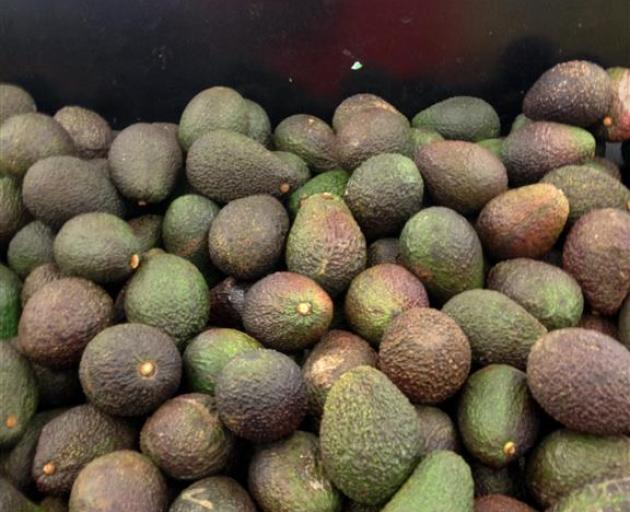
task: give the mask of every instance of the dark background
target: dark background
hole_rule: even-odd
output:
[[[97,110],[118,128],[138,120],[175,122],[191,96],[210,85],[231,85],[248,97],[264,105],[275,123],[291,113],[308,112],[329,120],[336,105],[347,95],[366,91],[380,94],[410,116],[432,102],[454,94],[478,95],[490,101],[500,113],[506,127],[519,110],[523,93],[542,71],[559,61],[588,57],[604,66],[630,66],[630,0],[476,0],[409,1],[401,0],[0,0],[0,80],[17,83],[32,92],[40,109],[52,113],[65,104],[77,104]],[[352,71],[354,61],[361,61],[363,68]]]

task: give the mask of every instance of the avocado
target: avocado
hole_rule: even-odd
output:
[[[24,357],[8,341],[0,341],[0,375],[2,375],[2,385],[0,389],[0,448],[12,447],[24,434],[38,406],[38,393],[34,376],[28,360]]]
[[[268,146],[271,141],[271,123],[266,111],[257,103],[249,99],[245,99],[247,111],[247,116],[248,124],[246,134],[250,137],[264,146]]]
[[[207,278],[217,274],[217,270],[212,266],[208,249],[208,232],[219,211],[219,207],[212,201],[202,196],[195,194],[187,194],[177,198],[170,203],[166,211],[162,225],[162,237],[166,251],[181,257],[193,263]]]
[[[621,308],[619,313],[618,324],[618,331],[619,339],[626,347],[630,349],[630,296],[625,301]]]
[[[420,149],[424,146],[436,141],[441,141],[445,139],[436,131],[429,128],[420,128],[412,127],[410,130],[410,134],[412,142],[412,151],[411,155],[415,160],[415,156]]]
[[[223,203],[255,194],[268,194],[278,197],[287,195],[299,186],[300,178],[294,168],[260,144],[244,135],[226,130],[214,130],[201,137],[191,146],[187,156],[186,167],[188,182],[200,193],[216,202]]]
[[[619,334],[617,326],[611,318],[602,316],[596,313],[585,313],[580,320],[577,326],[586,329],[594,330],[619,340]]]
[[[189,389],[194,392],[206,393],[210,395],[214,395],[217,379],[224,366],[236,356],[246,352],[263,348],[259,342],[245,333],[234,329],[213,327],[201,333],[190,341],[183,355],[183,362],[184,372]]]
[[[41,508],[34,503],[11,484],[7,479],[0,475],[0,510],[9,512],[43,512]]]
[[[34,293],[50,282],[64,277],[55,263],[47,263],[38,266],[31,271],[26,278],[20,294],[22,308]]]
[[[491,363],[508,364],[520,369],[525,370],[528,355],[532,346],[540,336],[545,335],[548,329],[524,308],[507,296],[497,291],[485,290],[468,290],[453,297],[443,306],[442,311],[455,320],[467,336],[472,350],[472,360],[475,364],[483,366]]]
[[[148,414],[177,392],[179,387],[182,370],[181,357],[172,338],[155,327],[139,324],[120,324],[105,329],[95,336],[87,345],[80,360],[79,373],[82,387],[88,399],[103,412],[118,416],[140,416]]]
[[[91,339],[113,321],[113,301],[103,289],[88,280],[73,277],[59,279],[49,283],[36,292],[25,305],[19,324],[19,347],[29,359],[36,363],[59,369],[70,367],[78,363],[84,348]]]
[[[178,139],[184,150],[189,151],[194,142],[209,132],[221,129],[234,131],[243,134],[248,134],[250,130],[250,111],[251,105],[235,90],[228,87],[216,86],[203,90],[191,99],[182,113],[179,124]]]
[[[124,299],[124,309],[128,321],[142,323],[156,327],[173,337],[178,347],[182,349],[185,342],[200,332],[206,324],[209,316],[209,290],[203,276],[193,264],[182,258],[171,254],[158,254],[146,259],[130,280]]]
[[[415,162],[426,183],[431,196],[436,204],[448,207],[464,215],[472,214],[478,211],[491,199],[506,191],[508,186],[508,180],[505,168],[501,161],[489,151],[474,143],[462,141],[439,141],[421,148],[415,157]]]
[[[416,512],[473,512],[474,500],[474,485],[470,468],[462,457],[452,452],[445,450],[430,453],[417,467],[409,478],[382,510],[382,512],[407,512],[412,510]]]
[[[275,150],[273,153],[291,167],[297,180],[297,187],[303,186],[312,176],[312,175],[307,163],[299,156],[293,153],[284,151]]]
[[[521,498],[523,494],[524,480],[523,471],[520,462],[525,459],[521,459],[501,468],[493,468],[474,460],[471,461],[471,467],[475,484],[475,496],[483,496],[497,494],[502,494],[517,498]]]
[[[550,416],[568,428],[581,432],[605,435],[628,433],[630,429],[630,374],[627,370],[630,364],[630,352],[621,343],[599,332],[580,328],[567,328],[553,331],[540,338],[531,349],[527,365],[528,384],[535,399]]]
[[[630,477],[624,477],[586,485],[583,487],[574,491],[555,506],[548,512],[579,512],[587,510],[595,512],[617,511],[622,512],[630,506]]]
[[[126,209],[119,194],[107,175],[96,170],[94,164],[74,157],[66,156],[45,158],[30,167],[23,181],[23,197],[25,205],[35,217],[53,228],[58,229],[67,221],[80,214],[90,212],[104,212],[122,217]]]
[[[108,157],[111,178],[118,189],[126,198],[136,201],[141,205],[149,203],[158,203],[165,199],[174,189],[183,161],[182,152],[175,138],[166,131],[159,127],[148,123],[136,123],[124,129],[112,142]]]
[[[232,201],[219,211],[209,228],[208,241],[209,253],[213,264],[223,272],[238,279],[255,279],[261,277],[273,269],[282,255],[284,244],[290,225],[288,214],[280,202],[270,195],[254,195]]]
[[[440,450],[449,450],[455,452],[460,451],[460,445],[459,436],[454,423],[447,413],[436,407],[425,405],[416,405],[415,408],[421,432],[421,454],[423,458],[433,452]]]
[[[32,467],[32,474],[39,491],[48,494],[68,494],[79,471],[88,463],[97,457],[113,451],[134,447],[137,432],[122,420],[110,417],[91,405],[80,405],[64,412],[45,424],[39,437]]]
[[[527,483],[530,491],[535,499],[545,510],[575,490],[589,483],[627,475],[630,470],[630,439],[626,436],[598,436],[587,434],[582,434],[565,429],[560,429],[550,434],[541,441],[528,459],[527,466]]]
[[[140,262],[139,253],[140,249],[139,242],[130,226],[123,220],[109,213],[97,212],[92,212],[79,215],[66,222],[54,239],[54,253],[55,261],[64,274],[82,277],[101,284],[120,281],[128,277],[138,266]]]
[[[511,126],[509,134],[510,133],[512,133],[516,131],[522,127],[534,121],[528,118],[525,114],[521,113],[514,118],[514,119]]]
[[[314,116],[305,114],[297,114],[288,117],[279,123],[275,129],[273,136],[275,147],[279,150],[294,153],[303,159],[314,172],[323,172],[337,168],[336,145],[335,134],[330,126],[324,121]]]
[[[360,93],[351,96],[345,99],[336,107],[332,120],[332,126],[337,133],[343,124],[360,112],[376,108],[398,114],[402,117],[404,117],[394,106],[382,98],[376,95],[368,93]]]
[[[487,288],[503,293],[523,307],[549,330],[576,326],[580,320],[583,311],[584,301],[580,287],[575,279],[558,267],[544,262],[526,258],[516,258],[498,263],[490,270],[487,280]]]
[[[344,373],[333,385],[326,400],[320,431],[320,447],[325,471],[337,488],[354,501],[369,505],[381,504],[390,498],[410,475],[420,458],[420,431],[415,410],[400,390],[381,372],[369,366],[359,366]]]
[[[493,154],[500,160],[502,156],[502,150],[504,138],[491,138],[489,139],[485,139],[478,142],[477,141],[477,145],[489,151]]]
[[[134,451],[126,450],[121,450],[98,457],[85,467],[79,474],[72,489],[69,502],[69,512],[93,511],[104,512],[166,512],[168,506],[166,482],[157,467],[146,457]]]
[[[42,500],[39,505],[43,510],[43,512],[68,512],[67,499],[59,497],[48,496]]]
[[[228,277],[210,289],[210,315],[209,324],[212,325],[241,328],[243,323],[241,318],[245,300],[245,295],[251,284],[247,282],[241,282],[236,280],[232,277]]]
[[[371,267],[385,263],[394,264],[398,263],[399,253],[399,242],[397,238],[382,238],[371,243],[368,247],[367,266]]]
[[[523,113],[529,118],[536,121],[545,120],[586,127],[602,119],[606,113],[611,101],[611,82],[605,70],[595,63],[584,61],[575,60],[560,63],[543,73],[527,92],[523,101]]]
[[[625,298],[630,291],[630,213],[617,209],[607,208],[593,211],[581,217],[570,230],[563,247],[562,264],[564,269],[572,275],[580,285],[587,301],[593,309],[605,315],[614,315],[620,308]]]
[[[199,393],[193,393],[178,396],[167,401],[148,418],[141,431],[140,444],[142,451],[147,456],[168,475],[176,479],[195,480],[219,472],[224,469],[230,458],[234,447],[234,437],[220,422],[213,397]]]
[[[320,193],[329,193],[342,198],[350,175],[345,171],[340,169],[330,170],[317,175],[310,179],[305,184],[298,188],[290,195],[287,207],[294,218],[304,200],[312,195]]]
[[[489,201],[482,210],[477,218],[476,229],[485,248],[491,256],[497,259],[505,259],[523,257],[538,258],[550,250],[558,239],[567,221],[570,208],[568,199],[561,190],[550,184],[539,183],[506,191]]]
[[[372,239],[387,236],[397,236],[407,220],[421,209],[424,191],[424,182],[416,166],[410,158],[399,154],[385,153],[370,157],[355,169],[347,183],[346,189],[343,197],[366,237]]]
[[[319,284],[333,297],[338,295],[348,287],[352,279],[365,268],[367,255],[365,238],[347,206],[342,199],[329,193],[311,195],[302,204],[288,235],[286,247],[286,263],[289,271],[299,273],[311,278]]]
[[[23,279],[36,267],[43,264],[53,262],[53,241],[55,236],[53,231],[47,226],[39,221],[32,221],[17,232],[10,242],[7,253],[7,259],[10,267]]]
[[[543,121],[529,122],[517,130],[513,131],[505,138],[502,149],[502,160],[506,167],[511,186],[519,186],[536,182],[551,170],[566,165],[579,164],[595,157],[595,139],[589,132],[581,128],[558,123]]]
[[[625,140],[630,139],[630,95],[628,92],[630,89],[630,69],[619,67],[608,68],[607,73],[611,84],[612,96],[611,101],[605,116],[603,118],[599,132],[607,141],[618,142]]]
[[[19,178],[23,177],[29,167],[39,160],[56,155],[72,155],[77,153],[70,135],[60,124],[50,116],[34,112],[29,112],[12,116],[0,125],[0,146],[2,150],[0,154],[0,173],[8,174]]]
[[[40,399],[39,400],[41,407],[58,407],[74,405],[85,402],[85,398],[81,386],[77,370],[75,367],[59,370],[40,365],[36,363],[31,364],[36,381]]]
[[[264,512],[341,512],[342,497],[327,477],[322,465],[318,438],[311,433],[296,431],[288,438],[258,447],[249,466],[248,486],[254,498]]]
[[[214,476],[197,481],[182,491],[170,507],[169,512],[205,512],[212,510],[223,512],[257,512],[255,505],[248,493],[239,483],[230,477],[222,476]]]
[[[246,293],[242,317],[244,326],[247,332],[266,346],[277,350],[288,351],[300,350],[315,343],[327,332],[333,317],[333,303],[329,295],[313,280],[305,276],[290,272],[276,272],[265,277],[253,285]]]
[[[163,216],[155,214],[146,214],[127,220],[129,226],[138,240],[140,254],[144,253],[155,247],[161,246],[162,242],[162,232]]]
[[[535,444],[539,431],[540,415],[536,405],[527,387],[527,377],[525,373],[511,366],[503,364],[491,364],[479,370],[470,376],[463,389],[458,406],[457,419],[464,446],[477,459],[484,464],[497,468],[503,467],[529,451]]]
[[[31,95],[24,89],[16,85],[7,83],[0,83],[0,125],[7,119],[12,116],[36,111],[36,105]]]
[[[581,165],[605,172],[608,175],[614,178],[619,181],[621,181],[621,172],[619,166],[613,161],[607,158],[596,156],[593,159],[587,160]]]
[[[16,273],[8,267],[0,263],[0,341],[6,339],[14,337],[17,333],[21,310],[21,305],[20,296],[22,288],[22,283]]]
[[[528,505],[511,497],[499,494],[494,494],[481,497],[475,499],[475,505],[474,512],[537,512]]]
[[[420,279],[433,299],[440,303],[465,290],[483,287],[484,275],[484,262],[481,244],[475,231],[465,218],[454,211],[444,207],[430,207],[419,212],[407,222],[400,235],[400,262]]]
[[[481,140],[498,137],[500,133],[500,120],[494,108],[481,98],[466,96],[455,96],[434,104],[416,114],[412,120],[412,126],[419,128],[427,128],[435,130],[447,139],[476,142]]]
[[[364,339],[348,331],[334,329],[329,331],[313,349],[308,355],[302,368],[303,377],[305,382],[309,401],[309,412],[316,417],[321,416],[329,391],[337,380],[346,372],[358,366],[367,365],[375,368],[377,361],[377,354]]]
[[[85,159],[100,158],[107,157],[108,151],[113,139],[112,131],[107,121],[97,113],[91,110],[78,106],[67,106],[62,108],[55,113],[54,118],[70,135],[80,157]]]
[[[21,187],[19,180],[10,176],[0,174],[0,250],[6,246],[17,231],[25,224],[28,219],[28,215],[22,200]]]

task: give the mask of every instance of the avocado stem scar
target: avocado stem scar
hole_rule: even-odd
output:
[[[312,304],[307,302],[302,302],[297,305],[296,309],[299,314],[305,316],[310,315],[312,311]]]
[[[609,127],[613,125],[613,120],[611,116],[605,116],[603,120],[603,125],[607,127]]]
[[[291,188],[289,183],[284,182],[284,183],[281,184],[279,188],[280,192],[284,194],[288,192],[289,192],[290,188]]]
[[[52,475],[56,472],[56,468],[54,464],[50,462],[44,465],[42,469],[43,473],[47,476],[51,476]]]
[[[138,254],[133,254],[130,259],[129,264],[131,268],[135,270],[137,268],[138,268],[140,262],[140,258]]]
[[[138,370],[141,376],[147,378],[153,376],[155,373],[156,368],[154,363],[150,361],[145,361],[147,362],[143,362],[138,366]]]
[[[11,415],[7,417],[5,423],[6,427],[10,429],[14,428],[17,424],[17,417],[13,415]]]
[[[510,441],[504,445],[503,450],[504,454],[511,457],[512,456],[516,454],[517,448],[516,444],[514,442]]]

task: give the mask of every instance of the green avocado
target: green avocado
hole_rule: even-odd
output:
[[[14,337],[17,333],[21,310],[21,305],[20,296],[22,288],[22,283],[16,273],[7,266],[0,264],[0,340],[2,340]]]

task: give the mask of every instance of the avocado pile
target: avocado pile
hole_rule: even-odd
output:
[[[523,96],[522,112],[507,129],[492,106],[478,97],[456,96],[427,107],[409,119],[388,101],[369,93],[352,95],[336,107],[330,123],[308,114],[291,115],[273,129],[265,109],[230,87],[215,86],[201,92],[185,106],[178,124],[142,121],[117,132],[95,111],[68,105],[51,116],[38,111],[31,95],[16,85],[0,84],[0,512],[621,512],[630,510],[630,142],[630,69],[570,60],[546,71]]]

